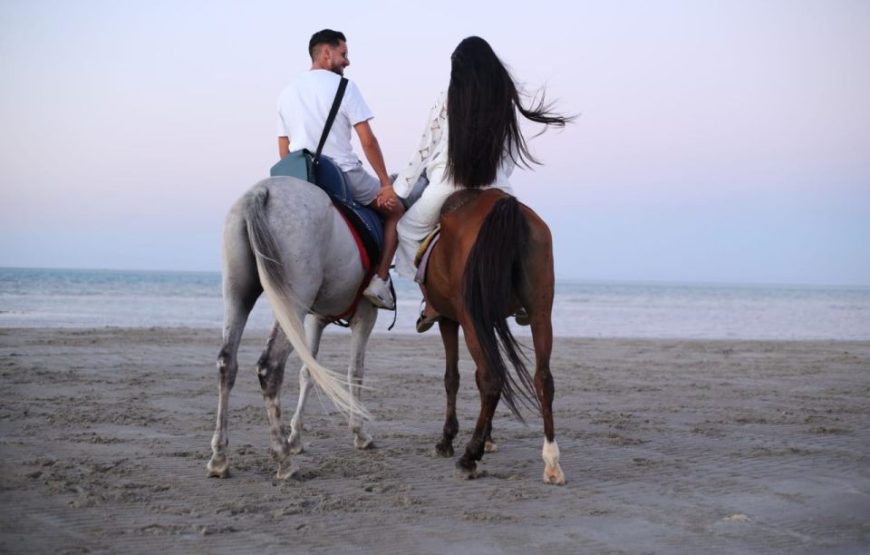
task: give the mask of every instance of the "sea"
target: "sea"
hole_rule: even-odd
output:
[[[554,333],[557,337],[776,340],[870,340],[870,288],[820,286],[614,282],[557,280],[553,316]],[[0,268],[0,328],[192,327],[221,330],[223,314],[219,272],[124,271],[104,270]],[[394,312],[381,311],[374,333],[413,334],[421,297],[413,281],[397,279],[396,284],[398,307],[394,329],[389,331]],[[267,331],[273,323],[271,309],[263,296],[249,318],[248,329]],[[528,335],[530,329],[511,325],[518,335]],[[334,333],[348,333],[338,326],[328,326]]]

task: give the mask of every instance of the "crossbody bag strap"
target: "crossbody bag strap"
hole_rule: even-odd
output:
[[[336,116],[349,80],[343,77],[342,77],[339,84],[338,89],[329,113],[328,117],[315,154],[314,160],[315,164],[319,163],[320,156],[328,135]]]

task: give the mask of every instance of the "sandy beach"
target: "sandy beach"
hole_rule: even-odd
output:
[[[275,481],[264,406],[253,367],[265,337],[249,332],[243,344],[239,377],[231,399],[229,452],[232,476],[224,480],[206,478],[217,395],[215,359],[220,343],[218,330],[109,328],[92,330],[0,329],[0,550],[4,553],[747,553],[861,553],[870,551],[870,342],[788,342],[556,339],[552,365],[556,382],[556,431],[568,484],[561,488],[542,484],[541,419],[530,413],[524,425],[500,407],[493,428],[499,451],[483,458],[481,479],[463,482],[453,477],[453,460],[432,455],[443,419],[442,351],[439,336],[373,336],[368,353],[366,405],[377,419],[368,426],[377,448],[357,451],[342,416],[314,398],[306,420],[305,452],[295,458],[300,474],[286,481]],[[471,363],[463,352],[457,446],[464,446],[479,408]],[[347,336],[327,335],[320,355],[331,369],[346,367]],[[298,358],[289,361],[283,396],[286,425],[296,401]]]

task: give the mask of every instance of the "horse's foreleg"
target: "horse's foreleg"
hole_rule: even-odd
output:
[[[475,375],[481,399],[481,408],[472,437],[466,446],[464,454],[456,463],[456,469],[458,477],[473,478],[477,477],[477,461],[481,460],[485,451],[486,438],[490,436],[492,419],[501,395],[501,385],[491,375],[476,337],[470,326],[463,326],[469,351],[477,366]]]
[[[302,440],[303,421],[302,417],[307,400],[313,386],[313,382],[306,366],[302,365],[299,376],[300,390],[296,410],[291,421],[291,432],[288,440],[291,453],[297,454],[304,451]],[[317,356],[323,330],[328,322],[310,313],[305,318],[304,323],[309,349],[313,356]]]
[[[456,414],[456,398],[460,380],[458,368],[458,323],[454,321],[443,318],[438,322],[445,351],[446,364],[444,381],[447,399],[445,420],[442,438],[436,445],[435,450],[437,454],[446,457],[454,456],[453,440],[457,434],[459,426]]]
[[[250,311],[253,306],[256,296],[251,300],[244,300],[237,298],[225,298],[225,322],[223,334],[223,343],[218,356],[217,365],[219,377],[219,398],[215,429],[211,442],[213,454],[207,465],[208,476],[224,478],[229,475],[227,454],[228,438],[228,408],[229,396],[236,379],[238,367],[237,353],[243,329]]]
[[[348,370],[348,377],[352,397],[355,403],[359,403],[365,370],[365,352],[367,343],[377,318],[377,309],[368,302],[360,302],[351,321],[351,358]],[[357,413],[352,413],[349,420],[349,426],[353,434],[355,449],[367,449],[374,446],[372,437],[363,430],[363,421]]]
[[[534,381],[537,396],[540,402],[543,418],[545,436],[542,457],[545,463],[543,478],[544,482],[548,484],[562,485],[566,483],[565,476],[559,464],[559,448],[555,438],[552,406],[554,394],[554,383],[549,364],[552,347],[552,327],[549,313],[544,314],[533,314],[531,320],[531,327],[535,351],[536,369]]]
[[[270,427],[270,438],[272,454],[278,465],[276,476],[279,479],[286,479],[295,472],[288,460],[290,449],[281,424],[281,401],[280,396],[286,360],[292,351],[292,347],[277,322],[273,327],[264,350],[259,359],[256,368],[262,391]]]

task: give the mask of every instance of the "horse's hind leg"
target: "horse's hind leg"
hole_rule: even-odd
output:
[[[360,302],[351,321],[351,359],[349,364],[348,373],[351,394],[355,403],[359,402],[365,371],[365,352],[367,343],[377,318],[377,309],[368,302]],[[363,430],[363,420],[354,412],[348,422],[354,438],[354,446],[358,449],[367,449],[374,446],[372,437]]]
[[[219,400],[216,419],[216,426],[211,442],[213,454],[207,465],[209,476],[223,478],[228,476],[228,462],[226,453],[228,444],[228,405],[230,392],[234,385],[238,368],[237,353],[242,334],[248,316],[260,291],[247,290],[242,294],[225,286],[225,322],[222,347],[219,353],[217,364],[219,373]]]
[[[445,351],[446,364],[444,381],[447,400],[445,422],[443,428],[442,439],[435,445],[435,452],[439,455],[446,457],[454,456],[453,440],[457,434],[459,426],[456,414],[456,398],[460,380],[458,368],[458,323],[454,321],[443,318],[438,322]]]
[[[490,426],[489,432],[486,437],[484,443],[484,447],[485,453],[493,453],[498,452],[498,446],[496,442],[492,438],[492,426]]]
[[[545,465],[543,476],[544,482],[548,484],[562,485],[566,483],[565,476],[559,464],[559,448],[555,438],[552,406],[554,394],[554,383],[549,364],[552,347],[552,326],[550,318],[550,310],[544,311],[533,311],[531,315],[531,324],[536,362],[536,369],[534,381],[536,391],[542,410],[545,437],[542,455]]]
[[[551,236],[545,224],[535,216],[529,219],[531,231],[529,254],[524,266],[519,294],[522,305],[526,308],[530,322],[536,361],[536,370],[534,380],[536,394],[542,410],[545,436],[542,457],[545,463],[543,478],[544,483],[562,485],[567,481],[559,463],[559,448],[555,438],[552,407],[554,394],[554,383],[550,368],[550,360],[553,343],[553,335],[551,318],[554,295],[554,278]]]
[[[288,440],[290,452],[294,454],[302,453],[304,449],[302,442],[303,414],[306,402],[313,386],[313,382],[307,367],[303,365],[299,373],[300,390],[296,410],[291,420],[291,432]],[[304,320],[305,331],[309,349],[314,357],[317,356],[323,331],[328,321],[310,313]]]
[[[498,451],[498,447],[492,438],[492,426],[490,421],[490,425],[487,431],[487,433],[484,439],[484,453],[494,453]],[[476,371],[475,374],[475,378],[478,389],[480,390],[481,386],[480,377],[481,374]]]
[[[498,451],[497,444],[493,441],[492,436],[492,429],[491,422],[484,440],[484,453],[493,453]],[[475,370],[475,378],[476,384],[479,390],[481,389],[481,373]]]
[[[496,381],[490,373],[476,336],[471,325],[463,326],[469,352],[478,367],[475,375],[481,399],[481,408],[475,428],[462,457],[457,461],[456,466],[457,475],[468,479],[477,477],[477,461],[481,460],[485,451],[486,438],[490,436],[492,419],[501,395],[501,384]]]
[[[279,479],[285,479],[291,476],[294,472],[289,460],[290,448],[281,424],[281,403],[280,396],[286,362],[289,355],[292,351],[292,346],[277,322],[273,327],[264,350],[257,364],[257,373],[261,386],[270,427],[270,438],[272,454],[278,465],[276,476]]]

